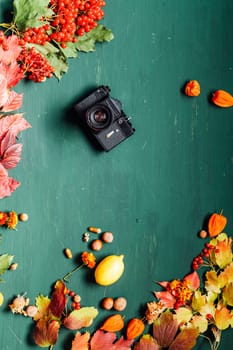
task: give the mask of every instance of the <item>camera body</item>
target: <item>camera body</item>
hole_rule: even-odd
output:
[[[74,109],[79,119],[84,128],[88,133],[97,143],[103,150],[108,151],[123,141],[134,133],[135,131],[122,109],[122,105],[120,101],[109,96],[110,88],[107,86],[100,86],[89,95],[74,106]]]

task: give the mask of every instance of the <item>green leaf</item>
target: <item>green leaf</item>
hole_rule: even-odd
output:
[[[77,58],[78,56],[77,49],[76,51],[75,43],[67,43],[67,46],[64,50],[60,45],[60,50],[66,58]]]
[[[59,49],[52,44],[48,42],[47,41],[45,45],[32,44],[28,43],[27,46],[29,48],[35,47],[37,51],[41,53],[41,54],[45,56],[49,54],[56,53],[60,52],[59,51]]]
[[[4,255],[0,255],[0,275],[4,274],[9,267],[13,259],[13,256],[6,254],[2,254]]]
[[[68,70],[68,64],[66,58],[61,54],[51,53],[53,54],[46,55],[46,59],[48,60],[49,64],[55,68],[55,72],[54,73],[56,77],[60,80],[64,72],[65,74]]]
[[[16,24],[19,30],[23,31],[30,27],[39,27],[45,23],[47,22],[40,19],[43,17],[50,17],[54,14],[53,13],[52,9],[48,7],[50,0],[14,0],[13,4],[14,12],[14,16],[13,20]]]
[[[75,44],[76,49],[80,51],[86,52],[95,51],[95,43],[98,42],[107,42],[111,41],[114,37],[114,36],[111,30],[107,29],[106,27],[102,25],[98,25],[93,29],[89,32],[82,36],[77,37],[78,40]]]

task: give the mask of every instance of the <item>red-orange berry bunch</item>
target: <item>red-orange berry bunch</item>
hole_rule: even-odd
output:
[[[193,259],[192,264],[193,271],[194,270],[196,270],[206,262],[206,259],[208,259],[210,255],[211,250],[215,247],[209,243],[206,243],[205,246],[199,255]]]
[[[101,0],[51,0],[49,4],[50,8],[53,10],[54,14],[51,18],[46,18],[46,22],[47,23],[37,28],[29,28],[21,34],[21,45],[28,43],[43,45],[53,40],[61,44],[64,49],[67,42],[74,42],[77,40],[77,36],[82,36],[87,32],[88,32],[96,26],[98,21],[104,17],[104,11],[101,9],[107,4]],[[45,19],[42,17],[42,24]]]
[[[24,48],[20,54],[18,58],[18,61],[24,73],[25,74],[26,74],[29,79],[34,81],[35,82],[42,82],[47,78],[51,78],[53,74],[55,68],[51,66],[43,55],[38,52],[34,47],[30,48],[31,49]]]

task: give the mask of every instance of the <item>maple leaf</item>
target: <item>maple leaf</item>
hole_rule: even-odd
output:
[[[17,59],[22,49],[23,48],[19,45],[18,44],[18,38],[15,34],[11,35],[6,38],[7,42],[8,49],[6,50],[4,50],[0,45],[0,61],[6,64],[6,65],[10,65],[10,64],[15,62]]]
[[[48,347],[55,344],[56,343],[58,338],[58,334],[60,326],[58,321],[52,320],[41,319],[36,322],[36,324],[34,330],[33,337],[36,344],[41,347]]]
[[[0,108],[3,108],[4,106],[7,102],[9,94],[8,86],[6,77],[2,74],[0,72]]]
[[[123,336],[121,336],[113,345],[113,349],[116,350],[129,350],[132,348],[130,347],[133,342],[133,340],[125,340]]]
[[[153,337],[148,334],[144,335],[143,335],[139,341],[140,342],[135,343],[134,348],[132,349],[137,350],[160,350],[161,348],[158,344]]]
[[[170,311],[166,311],[156,320],[154,321],[153,328],[153,335],[156,340],[160,346],[164,347],[168,347],[170,345],[174,338],[178,330],[178,324],[177,320],[173,317],[173,315]]]
[[[67,302],[66,293],[67,289],[63,281],[59,280],[55,283],[53,294],[52,292],[51,302],[49,308],[53,316],[54,316],[57,318],[61,318],[61,316],[65,307]]]
[[[4,168],[2,164],[0,164],[0,199],[10,196],[13,191],[20,185],[20,184],[21,183],[14,179],[9,177],[7,172],[5,168]]]
[[[198,329],[194,328],[188,328],[181,330],[181,331],[176,337],[172,343],[169,347],[168,350],[190,350],[195,346],[196,342],[196,340],[199,334]]]
[[[221,288],[225,286],[228,283],[232,283],[233,281],[233,262],[227,266],[219,275],[219,284],[221,287]]]
[[[89,343],[90,336],[89,332],[84,332],[86,333],[82,334],[79,332],[77,332],[75,337],[73,341],[72,340],[72,345],[71,350],[88,350],[89,348]]]
[[[72,311],[64,320],[64,326],[69,329],[73,330],[77,330],[83,327],[88,327],[92,324],[93,320],[97,315],[98,314],[98,310],[96,308],[92,307],[82,307],[81,309]]]

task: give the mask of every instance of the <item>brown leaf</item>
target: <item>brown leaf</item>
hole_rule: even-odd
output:
[[[163,313],[158,319],[154,321],[153,328],[153,335],[156,340],[161,347],[168,347],[172,342],[173,341],[178,329],[178,325],[177,321],[173,318],[173,314],[171,312],[167,311],[167,312]]]
[[[197,329],[195,328],[191,328],[187,329],[183,329],[177,336],[170,346],[168,350],[190,350],[195,346],[197,337],[198,337],[199,333]]]

